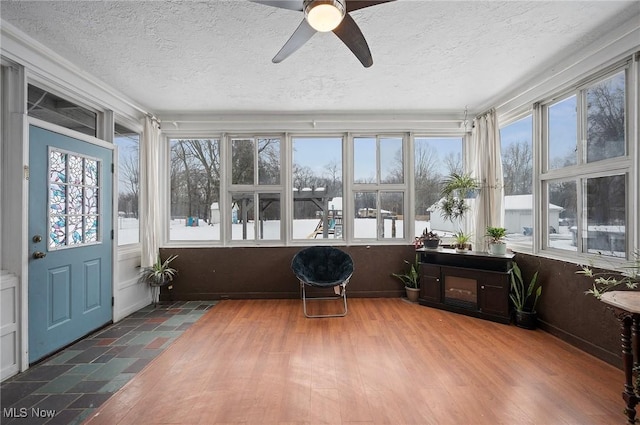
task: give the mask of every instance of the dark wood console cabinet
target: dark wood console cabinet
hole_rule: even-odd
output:
[[[442,309],[503,323],[510,323],[509,293],[513,254],[499,255],[493,255],[481,252],[467,251],[460,253],[452,249],[441,249],[435,250],[419,249],[418,252],[421,256],[420,280],[421,284],[419,304]]]

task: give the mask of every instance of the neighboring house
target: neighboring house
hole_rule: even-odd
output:
[[[507,233],[524,233],[524,228],[533,228],[532,207],[533,203],[531,194],[525,195],[517,195],[505,196],[503,203],[505,214],[505,221],[504,226],[507,230]],[[549,203],[549,216],[548,225],[553,228],[552,233],[559,231],[559,215],[563,208],[559,206]]]
[[[524,233],[526,228],[530,229],[533,227],[532,208],[532,194],[526,195],[513,195],[504,197],[505,220],[504,225],[508,233]],[[430,229],[437,231],[452,232],[458,231],[461,226],[458,222],[453,223],[442,218],[440,209],[438,207],[442,199],[427,209],[431,216],[430,225]],[[563,208],[553,204],[549,204],[550,217],[549,218],[549,225],[557,231],[559,227],[559,215]],[[467,200],[467,202],[473,202],[473,200]]]

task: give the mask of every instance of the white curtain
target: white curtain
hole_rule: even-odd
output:
[[[139,210],[141,215],[142,230],[141,235],[142,250],[141,267],[149,267],[156,261],[159,247],[159,239],[161,230],[160,223],[160,201],[159,197],[160,191],[159,179],[160,159],[160,126],[157,119],[147,116],[145,120],[141,149],[141,193]]]
[[[488,247],[485,235],[487,226],[504,227],[503,199],[504,191],[501,155],[500,135],[495,110],[492,110],[474,119],[471,138],[472,144],[470,151],[473,152],[473,157],[472,175],[480,181],[481,189],[475,202],[474,215],[474,251],[486,251]]]

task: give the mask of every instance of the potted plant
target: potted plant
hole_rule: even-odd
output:
[[[178,271],[170,266],[170,263],[178,257],[178,255],[171,256],[163,262],[161,258],[159,254],[155,263],[151,266],[145,267],[141,270],[140,279],[141,282],[146,283],[152,288],[152,297],[154,305],[159,302],[160,287],[169,285],[173,280]],[[168,289],[172,289],[170,285]]]
[[[453,172],[442,181],[443,186],[441,192],[442,200],[440,204],[441,215],[446,220],[454,221],[462,218],[469,209],[469,205],[466,203],[465,198],[469,198],[476,194],[480,186],[479,182],[469,174],[462,174]]]
[[[419,277],[420,259],[420,255],[416,254],[413,264],[406,260],[403,261],[410,267],[406,273],[392,273],[392,276],[396,277],[402,281],[405,287],[406,293],[408,299],[413,302],[417,302],[419,296],[420,286]]]
[[[489,246],[489,252],[494,255],[506,255],[506,244],[503,239],[506,235],[506,229],[501,227],[494,227],[491,226],[487,227],[485,236],[490,237]]]
[[[437,249],[439,245],[440,241],[440,237],[436,232],[428,231],[425,227],[425,229],[420,237],[420,239],[425,249]]]
[[[538,271],[536,271],[528,285],[525,285],[521,271],[516,262],[514,260],[511,275],[511,287],[510,298],[514,306],[515,312],[515,324],[520,327],[527,329],[536,329],[537,325],[537,317],[536,306],[542,291],[542,286],[539,285],[536,287]]]
[[[457,252],[463,252],[471,250],[471,244],[470,242],[472,235],[466,233],[461,230],[457,231],[459,232],[454,233],[454,247]]]

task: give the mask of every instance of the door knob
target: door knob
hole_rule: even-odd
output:
[[[46,257],[46,253],[39,251],[35,251],[33,254],[33,258],[36,259],[40,259]]]

